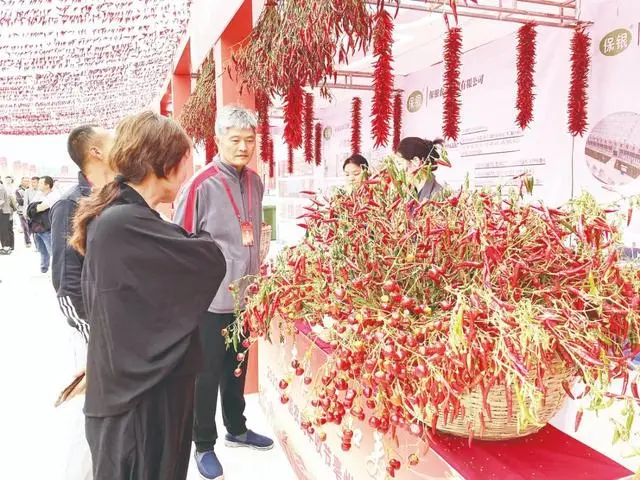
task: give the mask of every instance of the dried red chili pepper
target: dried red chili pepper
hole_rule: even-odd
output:
[[[581,408],[576,414],[575,425],[575,429],[574,427],[575,432],[577,432],[579,428],[582,418],[583,414],[583,410]]]
[[[575,397],[572,392],[567,380],[565,380],[562,382],[562,386],[565,392],[570,399],[575,400]]]

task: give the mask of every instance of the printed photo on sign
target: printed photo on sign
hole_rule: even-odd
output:
[[[323,138],[326,140],[330,140],[332,137],[333,132],[331,127],[326,127],[323,132]]]
[[[422,106],[424,102],[424,96],[422,92],[418,90],[412,92],[407,99],[407,108],[408,112],[413,113],[419,111]]]
[[[633,112],[617,112],[602,119],[598,122],[588,136],[585,151],[585,160],[591,173],[598,181],[611,186],[620,186],[636,180],[640,174],[640,114]]]

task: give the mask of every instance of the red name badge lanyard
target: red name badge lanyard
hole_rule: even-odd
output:
[[[252,190],[250,181],[247,176],[248,202],[248,216],[247,220],[243,221],[238,206],[235,201],[227,181],[223,177],[221,180],[236,216],[237,216],[240,226],[243,246],[250,247],[254,245],[254,241],[253,228],[251,219],[252,197]]]

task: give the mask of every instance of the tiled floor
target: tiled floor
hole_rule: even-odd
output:
[[[80,414],[81,402],[58,409],[53,409],[53,403],[60,390],[72,376],[74,371],[74,360],[70,352],[68,336],[70,330],[59,311],[49,276],[39,274],[39,255],[22,247],[21,238],[17,234],[18,250],[10,256],[0,256],[0,480],[30,480],[38,478],[53,480],[82,480],[61,472],[68,447],[83,426],[83,420]],[[244,449],[226,449],[221,441],[217,451],[225,469],[225,480],[259,479],[264,480],[296,480],[278,443],[273,451],[261,452]],[[248,397],[247,415],[250,427],[257,431],[271,434],[255,395]],[[200,479],[192,460],[188,480]],[[78,454],[79,463],[83,455]]]

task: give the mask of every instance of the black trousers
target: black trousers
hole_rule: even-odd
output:
[[[31,237],[28,222],[24,215],[20,214],[19,213],[19,217],[24,237],[25,245],[30,246],[31,244]]]
[[[13,236],[12,215],[7,213],[0,213],[0,243],[2,247],[7,248],[14,248]]]
[[[195,387],[195,402],[193,436],[197,451],[202,452],[212,450],[218,437],[215,419],[218,395],[220,390],[223,419],[227,431],[232,435],[240,435],[246,432],[246,425],[244,392],[248,355],[242,366],[242,375],[236,378],[233,372],[238,366],[237,353],[231,345],[227,351],[224,338],[220,331],[235,322],[235,314],[218,314],[207,312],[200,317],[200,332],[204,361],[204,371],[197,376]],[[240,350],[245,353],[243,348],[239,346]]]
[[[14,227],[13,214],[9,214],[9,246],[12,250],[15,249],[15,234]]]
[[[186,375],[169,379],[152,390],[133,410],[118,416],[97,418],[88,416],[85,421],[85,430],[92,457],[93,467],[93,480],[186,480],[191,446],[191,430],[193,419],[194,375]]]

